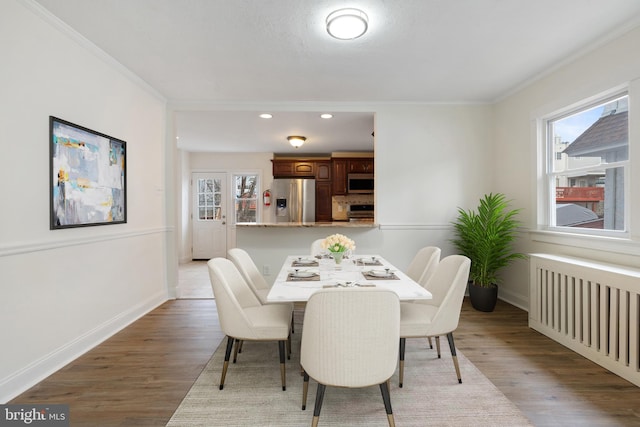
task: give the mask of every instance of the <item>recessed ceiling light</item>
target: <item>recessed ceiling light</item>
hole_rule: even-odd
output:
[[[333,115],[329,113],[324,113],[319,116],[323,119],[329,119],[333,117]]]
[[[334,11],[327,16],[326,23],[327,32],[333,37],[342,40],[350,40],[355,39],[361,36],[367,31],[368,25],[368,18],[365,12],[358,9],[350,8],[345,8]]]
[[[272,114],[268,113],[263,113],[258,116],[261,118],[266,119],[270,119],[274,116]]]

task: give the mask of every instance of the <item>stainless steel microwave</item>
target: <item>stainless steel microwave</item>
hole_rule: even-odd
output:
[[[374,174],[348,174],[347,179],[347,192],[353,194],[369,194],[374,192]]]

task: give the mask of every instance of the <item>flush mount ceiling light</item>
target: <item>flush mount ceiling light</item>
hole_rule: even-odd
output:
[[[329,113],[324,113],[319,116],[323,119],[329,119],[333,117],[333,115]]]
[[[268,113],[263,113],[258,116],[261,118],[266,119],[270,119],[274,116],[272,114]]]
[[[333,37],[342,40],[350,40],[355,39],[361,36],[367,31],[368,25],[368,17],[364,12],[358,9],[350,8],[345,8],[334,11],[327,16],[326,23],[327,32]]]
[[[298,148],[303,145],[306,140],[306,137],[302,136],[288,136],[287,139],[293,147]]]

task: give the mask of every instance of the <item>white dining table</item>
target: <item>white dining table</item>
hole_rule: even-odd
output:
[[[286,259],[267,296],[267,302],[306,302],[313,293],[320,289],[327,287],[378,287],[393,290],[398,296],[401,301],[432,299],[432,294],[382,257],[377,255],[358,255],[343,259],[342,264],[336,264],[333,259],[324,257],[318,258],[307,255],[290,255]]]

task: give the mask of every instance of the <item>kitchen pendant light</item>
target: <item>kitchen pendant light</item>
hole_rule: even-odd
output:
[[[368,30],[368,17],[364,12],[358,9],[350,8],[345,8],[334,11],[327,16],[326,23],[327,32],[333,37],[342,40],[350,40],[355,39],[363,35]]]
[[[292,146],[296,148],[298,148],[302,146],[306,140],[306,137],[302,136],[288,136],[287,139]]]

